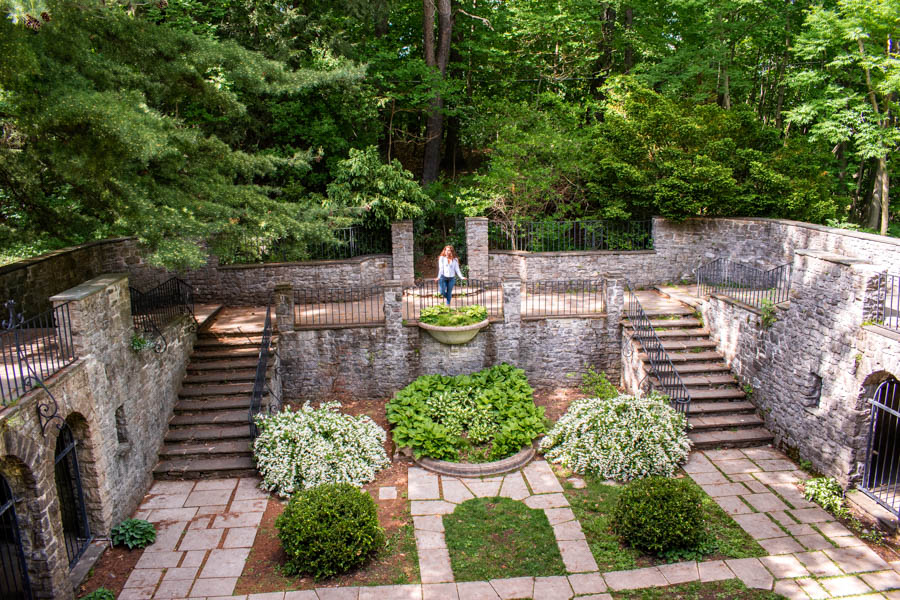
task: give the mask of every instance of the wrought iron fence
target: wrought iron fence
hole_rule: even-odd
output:
[[[333,230],[335,241],[301,246],[290,238],[272,239],[253,236],[220,241],[217,246],[222,250],[220,258],[223,264],[243,264],[285,262],[295,262],[315,260],[340,260],[375,254],[390,254],[392,250],[391,233],[389,229],[370,230],[359,227],[348,227]]]
[[[485,307],[489,318],[500,318],[503,314],[503,292],[501,283],[496,280],[469,279],[456,281],[451,291],[451,307],[461,307],[479,305]],[[409,321],[418,321],[422,309],[441,304],[446,304],[446,299],[440,294],[438,282],[432,279],[416,281],[414,286],[406,289],[403,298],[402,319]]]
[[[16,513],[14,496],[5,478],[0,474],[0,597],[11,600],[31,600],[32,596],[31,587],[19,528],[20,526]]]
[[[165,339],[161,331],[165,325],[180,316],[189,315],[194,319],[194,299],[192,287],[177,277],[174,277],[146,292],[142,292],[133,287],[129,287],[133,323],[136,330],[150,335],[164,343],[156,345],[158,352],[165,348]]]
[[[5,407],[35,387],[41,386],[43,381],[63,368],[73,363],[77,358],[73,341],[69,305],[65,303],[24,321],[21,314],[16,312],[15,301],[8,301],[5,305],[9,318],[3,321],[0,333],[0,402]]]
[[[295,319],[295,327],[345,326],[383,323],[385,319],[384,308],[384,286],[374,285],[370,286],[344,287],[316,287],[294,289]]]
[[[639,221],[617,222],[597,220],[598,221],[551,221],[510,223],[491,221],[488,228],[489,250],[517,250],[533,252],[581,251],[602,250],[632,251],[653,249],[652,220]]]
[[[270,351],[272,332],[271,305],[271,301],[269,301],[267,308],[254,382],[251,398],[248,417],[251,436],[254,440],[258,434],[258,429],[255,418],[260,412],[262,404],[262,398],[265,392],[267,381],[268,360]]]
[[[876,322],[884,327],[892,329],[896,331],[900,331],[900,275],[884,273],[881,278],[879,289],[879,301],[876,308]]]
[[[558,281],[529,281],[524,284],[525,289],[522,301],[522,318],[558,317],[605,313],[606,307],[606,281],[578,280]]]
[[[706,296],[716,294],[724,295],[756,308],[761,308],[767,302],[777,304],[789,300],[791,277],[791,264],[785,264],[769,270],[764,270],[723,259],[717,259],[699,267],[695,272],[697,276],[698,296]]]
[[[860,490],[896,515],[900,516],[900,453],[898,442],[900,434],[900,383],[894,378],[880,384],[872,399],[867,400],[872,407],[867,447],[867,457],[863,479],[859,486]]]
[[[651,375],[656,381],[655,387],[659,392],[668,396],[674,409],[687,414],[689,411],[691,398],[688,390],[674,366],[668,354],[654,329],[637,296],[630,285],[626,282],[625,287],[626,304],[625,313],[633,328],[633,336],[639,343],[643,352],[647,355],[651,371]]]

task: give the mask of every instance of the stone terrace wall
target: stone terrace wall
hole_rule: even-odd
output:
[[[613,279],[608,286],[608,314],[592,318],[540,319],[521,320],[519,310],[521,281],[516,280],[504,281],[504,318],[483,329],[470,343],[454,346],[443,345],[414,325],[403,325],[400,316],[401,287],[393,287],[386,292],[386,322],[384,326],[287,331],[280,326],[279,352],[282,362],[282,379],[285,396],[290,398],[321,399],[347,394],[362,398],[387,398],[420,375],[438,373],[448,375],[469,373],[504,362],[523,368],[533,387],[574,387],[580,384],[580,375],[587,365],[607,372],[615,382],[621,374],[621,361],[619,357],[622,286]]]
[[[56,296],[54,302],[70,301],[73,339],[80,359],[45,382],[58,403],[58,415],[69,424],[78,443],[77,450],[90,526],[95,537],[107,537],[112,526],[131,515],[149,487],[160,444],[165,434],[194,338],[187,330],[187,320],[175,322],[163,331],[169,342],[167,351],[158,354],[150,350],[137,353],[130,349],[132,325],[126,275],[103,275]],[[11,485],[17,501],[16,510],[35,598],[72,599],[73,588],[63,538],[59,503],[54,476],[54,453],[58,430],[53,420],[42,435],[36,406],[49,402],[48,394],[39,388],[22,397],[16,405],[0,410],[0,471]],[[117,423],[116,412],[120,408],[125,420]]]
[[[769,330],[762,327],[758,312],[725,298],[713,297],[702,305],[705,322],[733,370],[742,382],[754,388],[752,399],[779,443],[795,448],[821,472],[837,477],[845,484],[857,482],[862,473],[870,411],[866,401],[876,385],[890,374],[900,377],[900,336],[879,327],[861,327],[871,316],[872,295],[877,293],[878,273],[888,265],[874,265],[823,251],[799,249],[794,254],[791,302],[778,308],[776,323]]]

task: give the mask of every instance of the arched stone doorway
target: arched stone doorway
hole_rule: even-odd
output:
[[[0,474],[0,598],[11,600],[31,600],[32,596],[19,526],[15,508],[15,499],[10,486],[4,477]]]
[[[55,463],[54,472],[62,522],[62,528],[66,550],[70,567],[75,565],[90,543],[92,536],[88,520],[81,475],[76,449],[76,441],[69,424],[64,424],[59,431],[55,451]]]
[[[895,514],[900,515],[900,382],[894,376],[889,376],[878,384],[868,401],[871,406],[870,421],[868,433],[865,468],[859,488],[870,497]]]

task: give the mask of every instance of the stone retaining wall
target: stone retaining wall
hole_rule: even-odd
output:
[[[836,477],[845,484],[858,482],[862,474],[870,412],[866,399],[871,396],[875,386],[891,374],[900,378],[900,336],[880,327],[862,326],[871,316],[872,299],[877,293],[878,274],[888,265],[870,263],[823,251],[801,249],[794,253],[791,301],[776,308],[777,320],[768,330],[762,326],[760,312],[723,297],[713,297],[701,305],[705,323],[729,364],[742,383],[752,385],[752,400],[781,445],[796,449],[820,471]]]
[[[130,346],[133,329],[125,274],[100,276],[52,298],[53,303],[69,302],[73,339],[79,360],[47,380],[46,385],[58,404],[58,414],[71,428],[75,437],[89,521],[94,537],[107,537],[112,526],[131,515],[150,485],[154,468],[194,339],[185,320],[174,322],[163,331],[169,343],[164,353],[134,352]],[[54,458],[59,419],[50,422],[42,435],[37,406],[50,402],[47,392],[37,389],[20,398],[17,404],[0,410],[0,472],[9,482],[17,499],[16,510],[35,597],[66,599],[73,598],[73,585],[63,540],[61,516],[54,475]]]

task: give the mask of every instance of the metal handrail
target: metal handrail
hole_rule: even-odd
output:
[[[878,301],[876,307],[876,315],[875,322],[884,327],[896,331],[900,331],[900,275],[892,274],[886,272],[881,274],[878,293]]]
[[[751,266],[733,262],[727,259],[719,258],[700,266],[694,271],[697,278],[697,297],[708,296],[716,294],[728,296],[745,304],[761,309],[765,303],[778,304],[789,300],[792,265],[788,263],[766,270],[756,268]]]
[[[650,362],[651,374],[657,379],[659,391],[669,397],[673,407],[678,411],[687,414],[690,407],[691,397],[684,383],[663,346],[630,283],[625,282],[626,302],[625,313],[631,324],[634,332],[633,337],[637,340]]]
[[[494,221],[488,223],[489,250],[516,250],[533,252],[582,251],[611,250],[625,251],[653,250],[653,241],[652,220],[645,220],[621,222],[600,220],[512,222]]]
[[[255,419],[261,410],[262,398],[266,388],[266,378],[272,333],[272,325],[271,310],[272,302],[270,300],[267,306],[266,316],[264,324],[252,394],[248,414],[249,425],[251,438],[255,439],[258,434],[258,428]]]
[[[132,317],[135,329],[152,336],[157,340],[156,349],[159,353],[166,348],[167,343],[162,333],[163,326],[181,315],[190,315],[195,327],[197,323],[194,311],[194,292],[191,286],[179,278],[173,277],[145,293],[129,285]]]

